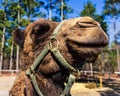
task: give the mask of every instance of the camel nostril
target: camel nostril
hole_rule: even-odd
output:
[[[80,28],[86,28],[91,27],[95,27],[97,25],[90,23],[92,22],[79,22],[76,24],[78,24]]]
[[[79,26],[84,26],[88,27],[99,26],[100,24],[96,21],[94,20],[90,17],[84,16],[86,17],[81,17],[77,23]]]

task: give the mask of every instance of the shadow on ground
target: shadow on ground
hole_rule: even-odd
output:
[[[108,90],[106,91],[102,91],[98,92],[102,95],[100,96],[120,96],[120,94],[115,92],[114,90],[112,91]]]
[[[104,82],[105,87],[108,87],[112,89],[110,90],[104,91],[100,91],[98,92],[102,95],[100,96],[120,96],[120,78],[116,78],[118,79],[105,79]]]
[[[77,91],[77,93],[74,92],[73,96],[120,96],[120,78],[115,78],[117,79],[103,79],[103,86],[105,87],[101,88],[97,88],[92,90],[88,90],[87,92]],[[77,80],[78,85],[80,83],[94,82],[93,81],[98,84],[99,84],[99,80],[98,79],[96,80]],[[77,89],[80,90],[82,90],[82,88]]]

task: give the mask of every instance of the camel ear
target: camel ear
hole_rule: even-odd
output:
[[[24,38],[24,34],[22,30],[21,32],[21,30],[17,28],[17,29],[14,30],[12,34],[13,38],[13,41],[21,48],[23,48]]]

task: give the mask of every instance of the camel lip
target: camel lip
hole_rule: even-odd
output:
[[[79,55],[80,56],[84,58],[88,58],[88,57],[94,56],[100,54],[103,51],[104,46],[99,46],[96,44],[96,45],[92,45],[92,44],[91,45],[88,44],[88,45],[81,43],[80,44],[76,43],[73,44],[73,42],[68,42],[67,45],[69,48],[72,48],[72,50],[76,52],[77,51]],[[83,56],[84,56],[84,57]]]
[[[107,42],[97,41],[86,41],[88,40],[84,41],[79,41],[73,40],[69,38],[68,37],[67,42],[74,43],[76,45],[80,46],[81,47],[85,47],[96,48],[100,48],[105,47],[108,43]]]

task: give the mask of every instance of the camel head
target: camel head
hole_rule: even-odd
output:
[[[56,42],[55,42],[51,45],[55,46],[58,45],[58,48],[63,57],[64,57],[69,64],[74,66],[74,64],[78,63],[85,60],[89,62],[92,62],[96,60],[97,56],[101,53],[103,49],[108,43],[108,38],[106,34],[102,29],[99,23],[91,18],[89,17],[78,17],[80,18],[69,19],[64,22],[60,28],[59,32],[57,32],[56,40],[58,41],[56,45]],[[15,42],[22,48],[23,52],[34,59],[34,57],[36,57],[50,41],[51,36],[54,30],[59,24],[59,23],[46,20],[42,19],[41,19],[29,24],[24,31],[21,31],[18,29],[13,32],[13,37]],[[48,59],[51,60],[51,58]],[[26,61],[28,62],[27,59]]]
[[[98,22],[89,17],[78,17],[80,18],[69,19],[64,22],[60,27],[55,38],[55,40],[53,43],[51,40],[51,34],[52,36],[53,32],[59,24],[59,23],[42,19],[36,21],[28,25],[25,30],[21,31],[20,29],[16,29],[13,33],[13,38],[16,44],[17,44],[21,47],[23,54],[23,58],[22,62],[21,67],[23,70],[27,70],[32,64],[35,58],[40,54],[47,44],[51,43],[49,42],[51,41],[52,43],[53,48],[57,46],[58,49],[63,58],[73,67],[77,67],[77,65],[83,64],[85,63],[80,63],[84,61],[92,62],[96,60],[97,56],[101,53],[103,49],[108,43],[108,38],[105,32],[103,31]],[[42,83],[43,83],[42,86],[45,85],[47,91],[48,83],[50,87],[48,89],[49,90],[53,87],[54,86],[52,85],[59,86],[61,91],[55,89],[58,88],[56,87],[52,89],[54,93],[54,89],[56,91],[56,94],[59,94],[59,95],[54,95],[55,96],[59,96],[62,91],[61,89],[63,89],[60,84],[64,84],[65,79],[61,79],[63,78],[67,76],[68,76],[68,69],[66,72],[66,69],[62,66],[59,63],[50,51],[43,59],[40,63],[36,70],[36,74],[40,74],[37,76],[40,78],[46,78],[42,81],[38,83]],[[44,96],[49,96],[50,92],[46,93],[41,86],[42,85],[38,84],[43,93],[47,95]],[[47,83],[44,82],[44,80],[47,80]],[[53,96],[52,93],[51,92],[51,96]],[[63,83],[58,83],[61,82]]]

